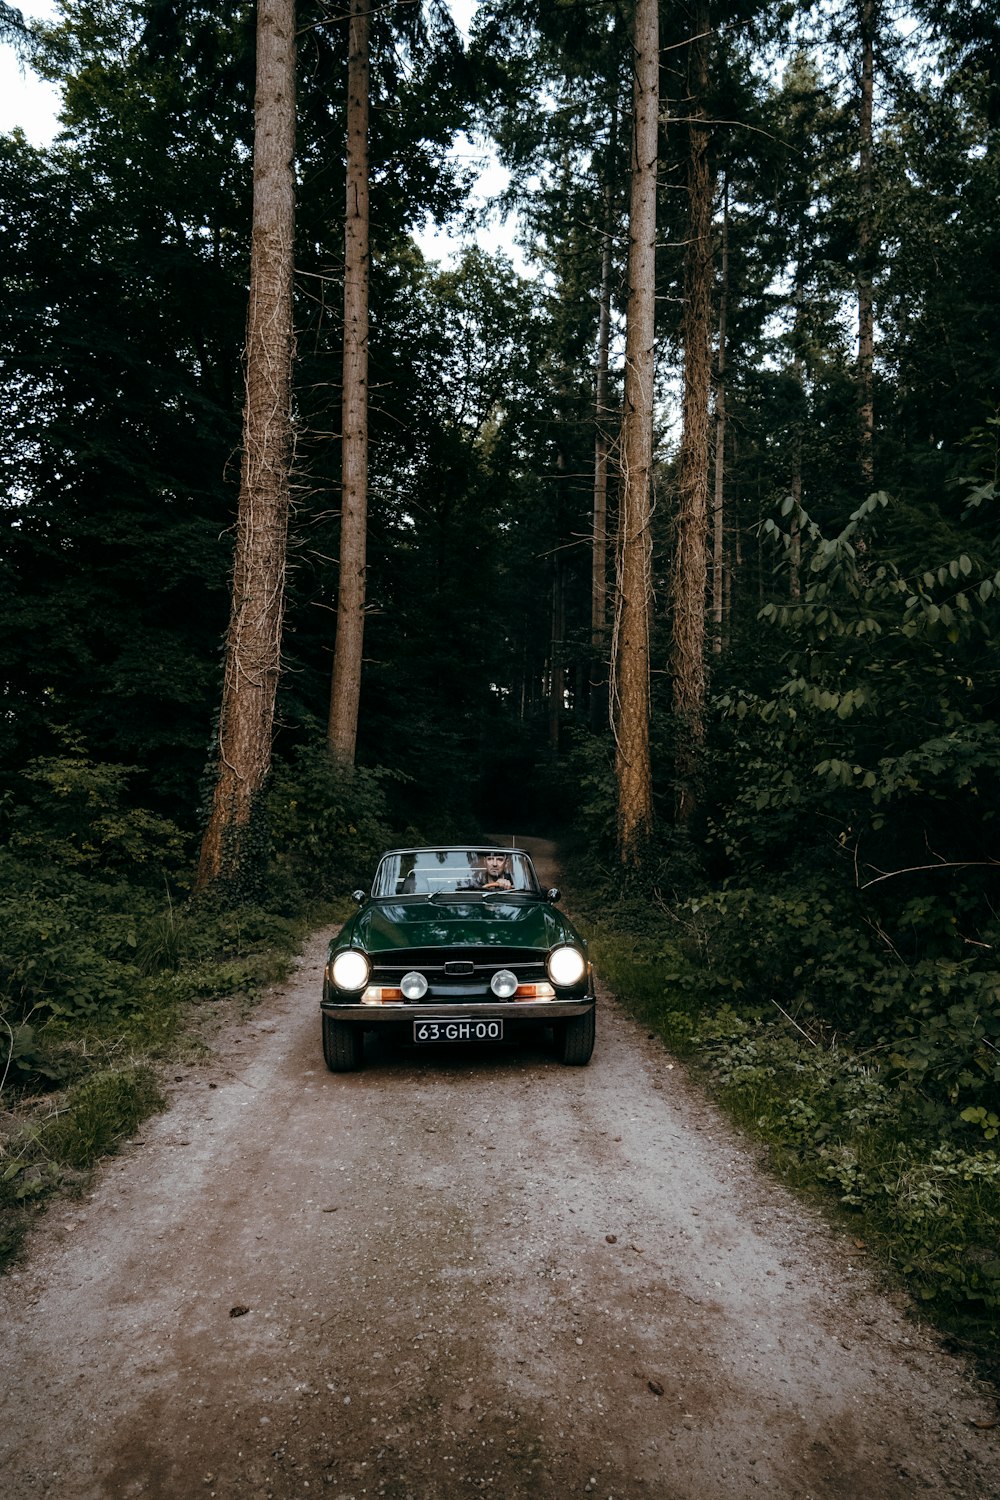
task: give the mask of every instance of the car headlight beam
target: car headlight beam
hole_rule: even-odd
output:
[[[334,960],[331,969],[331,977],[335,985],[340,989],[352,992],[363,990],[367,984],[370,972],[370,964],[365,955],[355,949],[348,949],[338,954]]]
[[[548,973],[553,984],[559,987],[569,987],[577,984],[583,979],[587,969],[586,959],[580,950],[572,946],[565,945],[556,948],[549,955],[547,962]]]

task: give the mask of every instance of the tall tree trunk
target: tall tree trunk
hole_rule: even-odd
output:
[[[712,278],[712,189],[708,158],[708,131],[703,122],[708,76],[708,8],[702,3],[696,7],[690,65],[689,232],[685,258],[682,333],[684,355],[683,430],[679,460],[678,505],[671,584],[673,629],[672,648],[673,700],[677,724],[676,775],[676,819],[681,826],[689,822],[698,805],[698,784],[704,733],[708,475],[709,467],[709,404],[711,373],[710,323]]]
[[[805,366],[803,357],[805,301],[803,258],[800,234],[800,244],[796,262],[796,276],[794,294],[795,309],[793,333],[793,371],[798,407],[792,433],[790,492],[794,506],[790,520],[789,593],[793,602],[801,598],[801,530],[799,516],[802,504],[803,478],[805,387]]]
[[[612,188],[608,181],[604,189],[604,219],[595,398],[595,452],[592,542],[590,717],[592,726],[596,731],[607,717],[607,497],[608,459],[607,412],[612,254],[611,216],[612,212]]]
[[[607,402],[608,398],[614,194],[611,180],[617,144],[617,106],[613,105],[604,190],[604,217],[602,229],[601,277],[595,391],[595,450],[592,546],[590,713],[591,726],[596,732],[606,722],[608,710],[607,677],[607,505],[608,463]]]
[[[652,794],[649,737],[649,640],[651,597],[651,536],[652,426],[655,328],[655,260],[659,85],[659,25],[657,0],[635,0],[634,23],[635,82],[629,238],[625,379],[621,449],[622,475],[618,547],[618,598],[616,616],[616,773],[618,785],[618,848],[620,861],[626,867],[639,865],[652,828]]]
[[[727,419],[726,402],[726,377],[729,245],[729,179],[724,182],[718,334],[718,352],[716,364],[714,487],[712,514],[713,527],[712,574],[713,650],[718,655],[723,649],[725,597],[725,452]]]
[[[261,855],[257,840],[258,802],[270,769],[275,697],[279,673],[286,556],[291,440],[291,377],[293,354],[292,284],[293,280],[295,88],[295,0],[258,0],[251,265],[245,360],[246,393],[243,420],[243,445],[232,594],[219,729],[219,762],[211,814],[202,844],[196,888],[221,880],[244,886],[253,881]]]
[[[859,14],[862,52],[862,76],[860,110],[860,190],[861,198],[858,238],[858,313],[859,323],[858,370],[859,463],[862,484],[866,495],[874,489],[873,439],[874,433],[873,363],[874,359],[873,280],[875,252],[873,157],[874,40],[876,23],[876,0],[860,0]]]
[[[346,195],[342,420],[342,496],[337,623],[328,730],[329,747],[337,758],[352,764],[355,756],[362,668],[366,574],[368,423],[369,189],[368,150],[369,82],[369,0],[350,0],[347,118],[347,180]]]
[[[549,743],[553,753],[558,754],[566,688],[565,645],[565,580],[561,559],[557,556],[552,560],[551,575],[551,592],[548,721]]]

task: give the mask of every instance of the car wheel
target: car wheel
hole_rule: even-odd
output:
[[[594,1049],[596,1030],[596,1017],[594,1009],[590,1009],[585,1015],[568,1019],[559,1023],[556,1028],[556,1044],[560,1061],[566,1065],[583,1066],[589,1062]]]
[[[354,1071],[361,1067],[363,1054],[363,1031],[361,1026],[337,1020],[324,1014],[322,1019],[323,1048],[325,1061],[329,1070],[335,1072]]]

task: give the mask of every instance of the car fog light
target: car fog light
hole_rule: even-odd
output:
[[[401,981],[400,987],[405,998],[409,1001],[420,1000],[428,991],[428,982],[424,975],[415,971],[406,974]]]
[[[586,960],[579,950],[570,946],[563,946],[553,950],[548,959],[548,970],[550,978],[555,985],[565,987],[577,984],[583,977],[586,972]]]
[[[364,989],[368,981],[370,966],[366,957],[356,950],[344,950],[334,959],[331,970],[331,977],[337,987],[346,991],[358,991]]]
[[[504,969],[495,973],[491,980],[491,989],[498,998],[509,999],[516,992],[518,984],[517,977],[509,970]]]

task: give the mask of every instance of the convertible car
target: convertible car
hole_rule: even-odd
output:
[[[573,1066],[589,1063],[595,1041],[595,995],[585,941],[555,905],[560,892],[540,889],[530,857],[518,848],[449,847],[390,850],[381,857],[370,893],[354,892],[360,908],[330,944],[321,1005],[324,1058],[331,1071],[353,1071],[362,1065],[364,1032],[392,1028],[397,1037],[414,1044],[494,1043],[514,1037],[524,1027],[552,1028],[560,1060]]]

